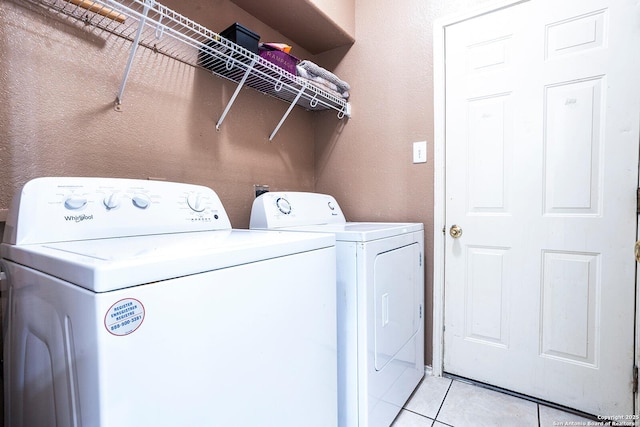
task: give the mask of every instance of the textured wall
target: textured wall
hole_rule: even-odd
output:
[[[216,189],[228,210],[234,227],[247,227],[255,183],[268,184],[274,189],[314,190],[313,114],[296,107],[272,143],[268,137],[289,105],[247,88],[242,91],[218,133],[215,125],[236,85],[143,48],[139,49],[123,98],[122,112],[115,112],[113,105],[129,53],[130,43],[118,37],[76,25],[22,1],[4,1],[0,3],[0,175],[0,209],[7,209],[14,190],[31,178],[48,175],[111,176],[135,178],[155,177],[206,185]],[[278,33],[256,20],[228,1],[186,2],[172,1],[164,4],[218,32],[236,20],[268,38],[287,41]],[[298,55],[306,56],[304,51],[297,47]]]
[[[246,0],[230,0],[234,3],[261,20],[279,30],[283,34],[295,40],[306,49],[315,54],[333,49],[337,47],[352,44],[354,39],[355,9],[355,0],[272,0],[268,1]],[[263,41],[274,41],[267,38]]]
[[[349,34],[353,35],[355,32],[355,0],[307,0],[313,4],[324,14],[328,16]]]
[[[330,113],[323,113],[316,124],[316,191],[333,194],[341,204],[349,220],[360,221],[369,220],[422,222],[425,226],[425,298],[426,302],[425,323],[425,362],[430,366],[432,358],[433,230],[433,178],[434,174],[433,151],[434,122],[433,115],[433,22],[438,18],[464,13],[492,0],[449,0],[389,2],[382,0],[356,0],[356,43],[351,47],[339,48],[321,55],[319,61],[332,69],[352,85],[353,117],[346,126],[336,128],[330,125],[335,117]],[[428,140],[428,160],[426,164],[412,164],[412,141]]]

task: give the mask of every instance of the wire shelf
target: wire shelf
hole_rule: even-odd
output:
[[[222,37],[218,34],[153,0],[30,0],[30,1],[131,41],[132,49],[120,90],[115,105],[121,103],[128,75],[137,47],[141,46],[189,65],[207,70],[213,74],[240,84],[216,126],[219,127],[241,88],[246,85],[261,92],[291,104],[289,109],[270,138],[272,138],[294,105],[313,111],[334,109],[339,118],[350,117],[350,104],[344,99],[280,68],[246,49]]]

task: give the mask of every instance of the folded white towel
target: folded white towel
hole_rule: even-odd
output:
[[[349,92],[342,90],[335,84],[322,77],[316,76],[310,73],[306,70],[298,65],[296,68],[297,72],[297,76],[306,80],[312,83],[319,88],[327,91],[340,98],[349,99]]]
[[[307,71],[311,75],[316,77],[320,77],[336,85],[339,92],[346,92],[350,90],[350,85],[346,82],[337,77],[336,75],[312,62],[308,60],[303,60],[297,65],[301,68]]]

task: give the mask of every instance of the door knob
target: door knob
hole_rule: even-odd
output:
[[[639,262],[640,262],[640,241],[636,241],[634,249],[635,257],[636,261]]]
[[[451,237],[455,238],[459,238],[462,234],[463,231],[461,227],[457,225],[454,224],[450,229],[449,234],[450,232]]]

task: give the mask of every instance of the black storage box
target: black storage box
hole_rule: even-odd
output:
[[[250,30],[238,23],[234,23],[220,33],[221,36],[235,43],[256,54],[258,54],[258,44],[260,37],[259,35]]]
[[[219,42],[220,38],[217,36],[200,49],[198,56],[198,64],[203,67],[237,81],[242,77],[243,69],[235,67],[228,69],[226,67],[226,60],[230,57],[240,62],[246,63],[250,62],[250,58],[243,54],[237,51],[234,52],[227,48]],[[260,36],[238,23],[235,23],[220,33],[220,36],[244,48],[257,55],[259,51],[258,46]]]

